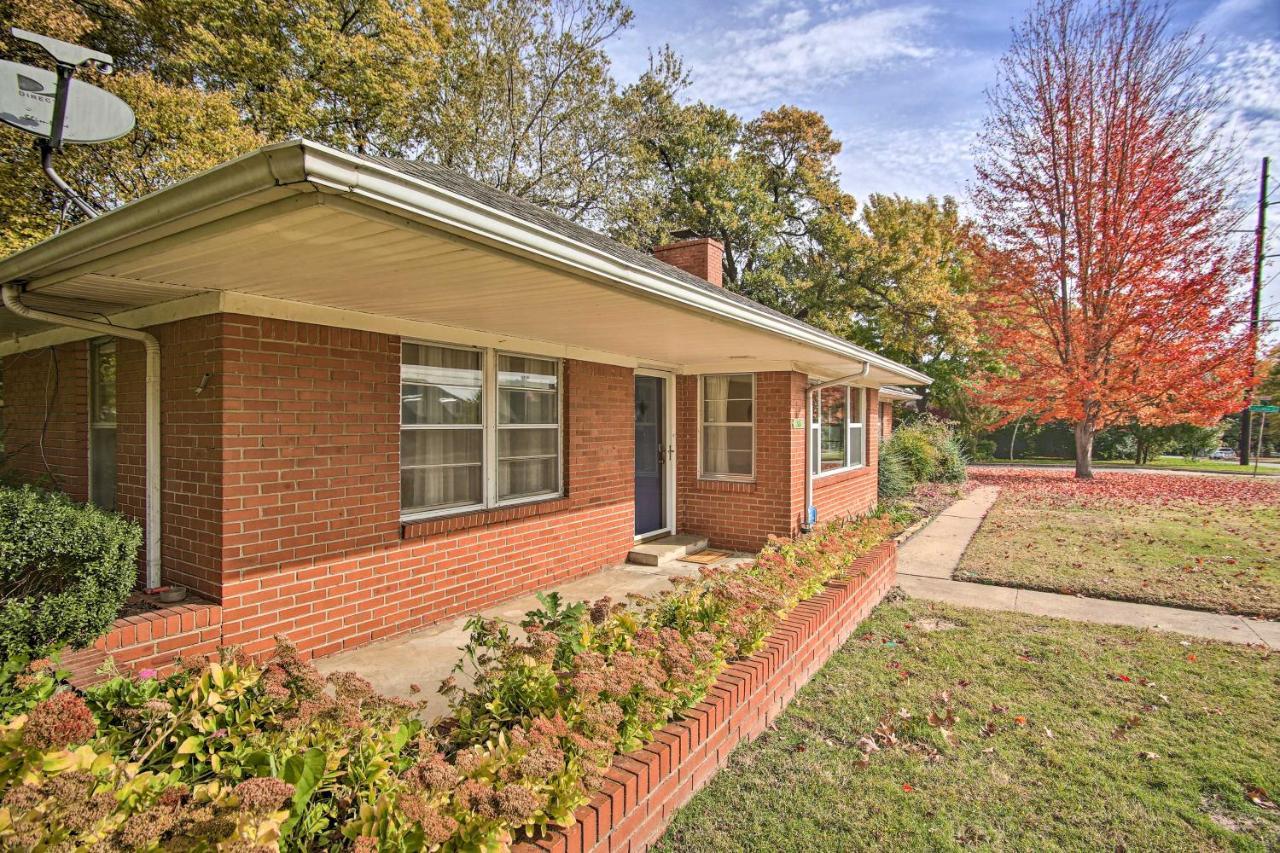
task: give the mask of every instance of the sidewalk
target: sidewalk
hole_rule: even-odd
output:
[[[961,606],[1008,611],[1080,621],[1162,630],[1239,644],[1261,644],[1280,650],[1280,623],[1251,620],[1236,616],[1166,607],[1089,598],[952,580],[951,575],[1000,490],[986,485],[948,509],[899,548],[899,587],[910,596]]]

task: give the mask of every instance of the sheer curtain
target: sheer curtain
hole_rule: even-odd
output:
[[[702,426],[702,475],[714,477],[747,478],[753,475],[754,438],[753,431],[754,377],[750,374],[710,375],[703,377]]]

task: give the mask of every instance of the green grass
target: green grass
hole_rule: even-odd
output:
[[[1136,466],[1132,461],[1118,460],[1094,460],[1093,466],[1110,469],[1125,469],[1139,471],[1144,469],[1235,474],[1252,474],[1254,470],[1252,465],[1245,467],[1234,461],[1202,459],[1191,460],[1183,458],[1169,457],[1162,457],[1153,460],[1142,466]],[[1074,466],[1074,460],[1048,457],[1030,457],[1011,461],[1007,459],[996,459],[976,461],[972,464],[978,465],[1061,465]],[[1258,476],[1280,476],[1280,468],[1269,466],[1265,463],[1257,467]]]
[[[887,850],[1267,850],[1280,845],[1280,814],[1248,802],[1249,788],[1280,792],[1280,737],[1275,700],[1280,682],[1280,657],[1245,647],[1182,639],[1173,635],[945,607],[912,600],[882,605],[797,697],[772,730],[734,752],[727,767],[677,815],[657,848],[664,851]],[[931,710],[943,717],[948,706],[955,717],[948,736],[928,719]],[[874,737],[881,746],[864,760],[859,738]],[[896,745],[874,734],[881,725],[891,726]]]
[[[1280,618],[1280,506],[1245,507],[1237,504],[1199,504],[1181,500],[1167,505],[1140,502],[1129,506],[1056,502],[1025,493],[1002,493],[966,550],[954,576],[958,579],[1132,601]]]

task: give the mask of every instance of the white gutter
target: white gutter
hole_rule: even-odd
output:
[[[149,589],[159,587],[161,579],[161,541],[160,506],[161,492],[160,467],[160,376],[161,362],[158,339],[146,332],[47,312],[24,305],[20,300],[22,288],[15,284],[5,284],[0,294],[5,307],[14,314],[29,320],[77,328],[98,334],[117,337],[142,343],[146,354],[145,379],[145,492],[146,584]]]
[[[859,373],[852,374],[825,382],[809,385],[806,390],[805,399],[806,452],[805,457],[805,509],[801,527],[802,531],[807,532],[812,529],[816,513],[813,504],[813,456],[815,449],[813,445],[812,413],[813,409],[813,395],[828,387],[846,384],[853,380],[864,378],[870,373],[870,363],[864,361],[862,369]],[[864,411],[864,436],[868,413]]]

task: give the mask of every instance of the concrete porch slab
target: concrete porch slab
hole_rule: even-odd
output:
[[[450,675],[462,656],[460,650],[469,639],[464,625],[472,613],[418,631],[317,660],[315,664],[319,672],[353,671],[368,679],[381,692],[387,695],[428,700],[424,718],[430,720],[448,713],[447,701],[436,692],[441,682]],[[607,595],[615,600],[623,600],[629,595],[652,595],[669,589],[672,578],[697,576],[700,566],[673,561],[657,566],[626,564],[609,568],[545,590],[558,592],[566,602],[593,601]],[[505,620],[515,626],[526,612],[541,607],[534,594],[513,598],[482,611],[483,616]],[[410,687],[417,684],[422,692],[414,694]],[[717,565],[721,565],[743,557],[731,557]],[[466,683],[467,678],[459,677],[459,683]]]

